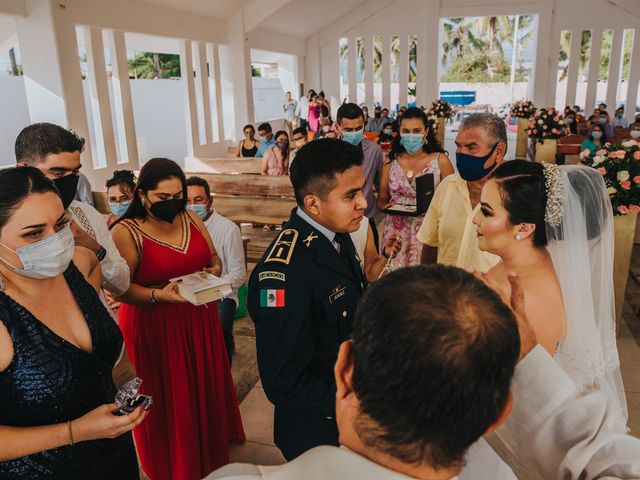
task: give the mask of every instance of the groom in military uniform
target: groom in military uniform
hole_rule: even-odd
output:
[[[321,444],[338,445],[338,434],[335,417],[335,399],[336,387],[333,370],[341,342],[350,337],[356,306],[366,287],[366,279],[349,233],[358,229],[367,205],[363,192],[365,181],[362,165],[363,160],[361,150],[341,140],[326,139],[306,144],[297,154],[290,173],[297,204],[281,233],[269,247],[251,275],[248,296],[248,308],[255,325],[258,363],[263,386],[268,399],[275,405],[274,432],[275,442],[288,461]]]

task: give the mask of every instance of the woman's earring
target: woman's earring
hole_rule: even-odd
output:
[[[1,275],[0,276],[0,291],[5,291],[6,289],[6,288]]]
[[[516,234],[515,236],[515,240],[518,241],[522,240],[522,238],[520,234]]]

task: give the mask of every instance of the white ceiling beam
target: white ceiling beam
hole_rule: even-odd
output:
[[[0,0],[0,15],[5,15],[22,17],[26,17],[27,13],[25,2],[24,0]]]
[[[262,29],[258,29],[249,34],[249,48],[299,56],[305,56],[306,52],[306,48],[305,41],[296,37],[268,31]]]
[[[327,27],[318,32],[320,47],[340,37],[345,35],[348,31],[365,22],[371,17],[376,14],[382,9],[388,7],[391,2],[388,0],[367,0]]]
[[[186,11],[151,4],[140,1],[126,0],[66,0],[64,11],[71,16],[73,22],[77,24],[144,34],[216,43],[227,43],[226,21],[210,17],[184,12]]]
[[[245,32],[248,33],[256,29],[267,19],[291,2],[293,0],[273,0],[266,2],[263,0],[255,0],[244,8],[244,24]]]

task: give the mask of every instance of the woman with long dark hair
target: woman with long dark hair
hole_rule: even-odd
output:
[[[114,479],[132,480],[140,477],[131,432],[146,416],[140,407],[129,415],[114,416],[116,389],[112,375],[122,349],[123,339],[120,330],[98,297],[101,281],[100,266],[94,253],[83,247],[76,247],[60,195],[54,184],[36,168],[23,167],[0,170],[0,393],[0,478],[22,479],[69,478]]]
[[[164,158],[155,158],[146,163],[140,172],[131,205],[113,228],[114,241],[129,265],[131,273],[131,287],[121,298],[119,320],[130,357],[140,377],[144,379],[142,391],[154,397],[154,419],[134,433],[141,462],[145,471],[153,480],[200,479],[215,469],[229,462],[229,441],[244,439],[238,406],[215,302],[197,307],[189,303],[178,293],[178,285],[169,279],[203,270],[221,276],[221,263],[205,225],[195,213],[186,210],[187,192],[185,174],[175,162]]]
[[[288,134],[283,129],[275,133],[275,146],[266,151],[262,163],[262,175],[269,175],[276,176],[288,174],[290,158],[290,143]]]
[[[126,211],[131,203],[136,181],[134,172],[130,170],[115,170],[113,176],[106,183],[108,205],[111,213],[107,217],[107,224],[110,226],[116,222]]]
[[[446,153],[438,141],[423,110],[414,107],[406,110],[400,120],[398,135],[394,138],[388,162],[383,166],[377,203],[380,209],[384,209],[391,205],[399,204],[416,205],[416,178],[426,174],[434,174],[434,187],[443,178],[453,173],[453,167]],[[402,249],[394,257],[394,266],[400,267],[420,264],[422,246],[416,236],[425,215],[407,216],[385,214],[383,227],[383,245],[393,236],[400,236],[403,241]]]

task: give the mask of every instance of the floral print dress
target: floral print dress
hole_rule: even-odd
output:
[[[419,265],[421,259],[422,245],[417,238],[417,233],[423,221],[425,214],[416,217],[385,214],[383,225],[383,246],[392,234],[399,234],[402,238],[402,248],[390,263],[393,269],[409,266]],[[438,162],[439,152],[433,160],[410,180],[408,178],[397,160],[393,160],[390,168],[389,179],[390,203],[395,204],[416,204],[415,178],[427,174],[434,174],[434,188],[440,182],[440,171]]]

